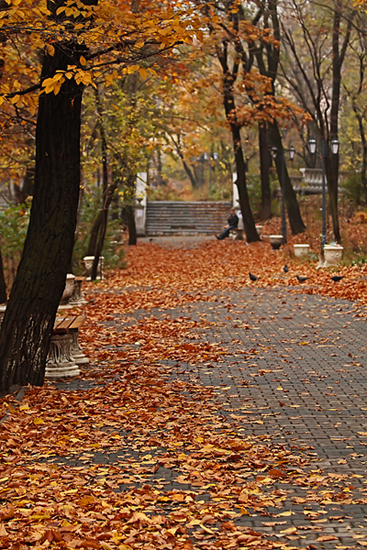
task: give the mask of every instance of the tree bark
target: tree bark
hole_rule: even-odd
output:
[[[272,215],[271,208],[271,203],[270,172],[271,159],[270,158],[268,138],[268,130],[265,124],[259,124],[258,130],[259,132],[259,147],[260,161],[261,183],[261,204],[260,219],[264,221],[270,219]]]
[[[65,81],[58,95],[44,94],[40,95],[36,137],[36,160],[34,192],[29,226],[22,257],[9,299],[0,334],[0,392],[7,392],[12,384],[25,384],[42,385],[44,380],[45,364],[57,309],[64,289],[67,270],[71,259],[77,215],[80,179],[80,129],[82,88],[73,79]],[[68,43],[55,45],[55,56],[44,55],[42,71],[42,80],[53,76],[57,70],[66,70],[68,65],[77,63],[82,51],[82,46]]]

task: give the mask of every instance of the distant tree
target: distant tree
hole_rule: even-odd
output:
[[[260,125],[260,147],[264,148],[260,151],[261,159],[265,165],[269,162],[268,158],[269,152],[263,149],[271,145],[277,147],[278,152],[275,161],[279,181],[281,186],[284,185],[284,193],[287,210],[292,233],[297,234],[304,232],[306,228],[303,222],[295,191],[293,189],[286,165],[282,135],[279,130],[278,119],[284,118],[282,111],[282,106],[279,102],[279,112],[268,121]],[[269,96],[276,105],[277,98],[275,91],[280,59],[280,49],[281,45],[280,34],[280,25],[278,13],[277,0],[268,0],[263,3],[264,7],[263,19],[265,28],[271,29],[275,40],[266,42],[259,40],[252,47],[255,56],[257,60],[257,64],[261,75],[269,78],[269,87],[265,94],[265,99],[269,101]],[[269,202],[270,188],[266,178],[262,183],[263,187],[263,217],[269,213]],[[262,170],[264,177],[268,178],[268,174],[266,166],[262,166]],[[267,139],[267,134],[269,134],[270,139]]]
[[[302,106],[313,119],[312,128],[316,130],[319,141],[319,151],[321,151],[323,142],[325,149],[325,161],[330,209],[332,220],[334,236],[337,242],[341,242],[338,207],[339,155],[331,155],[330,144],[332,139],[338,139],[339,127],[342,71],[348,47],[350,43],[356,11],[350,0],[331,0],[321,4],[314,2],[300,4],[294,0],[289,5],[289,12],[285,12],[282,18],[283,40],[285,56],[282,66],[283,78],[288,84]]]

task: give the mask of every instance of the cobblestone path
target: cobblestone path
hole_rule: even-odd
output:
[[[194,379],[204,385],[215,388],[224,414],[242,420],[244,433],[253,435],[265,440],[269,433],[273,444],[281,444],[289,448],[303,446],[312,460],[310,468],[315,472],[315,477],[327,474],[343,481],[341,491],[351,491],[348,504],[334,505],[312,503],[312,491],[298,487],[289,496],[288,508],[292,515],[287,521],[286,527],[293,526],[297,529],[296,535],[288,542],[298,547],[325,548],[361,548],[367,545],[367,501],[361,504],[366,494],[367,398],[367,326],[360,307],[347,301],[334,300],[315,295],[299,294],[283,289],[258,289],[246,287],[242,291],[217,294],[216,302],[201,302],[169,311],[154,311],[149,314],[188,317],[195,320],[205,319],[211,325],[201,333],[202,340],[222,344],[230,348],[233,355],[223,358],[220,364],[194,366],[187,364],[177,367],[177,376]],[[260,532],[278,535],[284,527],[284,522],[255,515],[242,517],[241,523],[255,528]],[[321,536],[337,538],[322,543],[315,540]],[[148,313],[139,311],[134,314],[137,320]],[[279,490],[284,486],[279,482]]]

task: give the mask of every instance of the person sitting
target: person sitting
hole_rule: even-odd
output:
[[[229,236],[231,229],[234,229],[238,227],[239,219],[236,213],[235,212],[234,208],[231,208],[230,213],[230,215],[228,219],[228,224],[220,235],[215,237],[219,240],[222,240]]]

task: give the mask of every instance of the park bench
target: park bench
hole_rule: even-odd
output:
[[[60,317],[56,318],[51,339],[50,347],[46,365],[46,371],[45,376],[48,378],[62,378],[80,375],[79,365],[89,363],[89,359],[85,356],[80,348],[78,341],[79,330],[87,318],[83,315],[69,315],[71,316]]]
[[[76,276],[74,280],[73,292],[70,301],[71,305],[76,306],[83,305],[81,304],[86,304],[87,302],[84,297],[82,291],[82,286],[87,277],[82,276]]]
[[[232,228],[229,233],[229,238],[233,240],[243,240],[243,229],[239,228]]]

